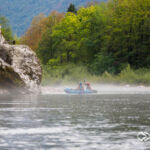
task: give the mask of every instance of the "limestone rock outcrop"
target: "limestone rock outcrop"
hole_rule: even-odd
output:
[[[24,88],[28,89],[31,88],[35,88],[40,84],[42,76],[42,71],[41,66],[37,57],[36,56],[36,55],[28,46],[24,45],[10,45],[4,38],[0,32],[0,87],[2,88],[6,88],[10,89],[15,88]]]

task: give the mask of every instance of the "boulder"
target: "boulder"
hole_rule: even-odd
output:
[[[12,45],[8,44],[6,40],[4,38],[0,32],[0,87],[4,89],[16,89],[20,88],[29,89],[34,89],[38,87],[40,85],[42,76],[42,71],[40,63],[37,57],[36,56],[35,52],[32,51],[28,46],[24,45]]]

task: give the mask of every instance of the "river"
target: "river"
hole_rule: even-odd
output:
[[[143,142],[143,138],[140,133],[145,133],[150,134],[150,95],[149,88],[143,87],[122,87],[123,89],[117,86],[113,88],[109,86],[101,89],[98,94],[92,95],[66,95],[61,88],[43,87],[43,93],[39,94],[17,95],[0,95],[0,150],[122,150],[149,150],[150,146],[150,139],[148,138]],[[49,94],[48,91],[52,91]]]

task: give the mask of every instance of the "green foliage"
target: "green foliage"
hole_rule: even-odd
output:
[[[150,32],[147,32],[148,30],[150,31],[150,26],[146,23],[150,21],[150,17],[148,17],[150,14],[149,8],[150,6],[150,2],[147,0],[142,1],[138,0],[131,0],[133,1],[128,0],[118,1],[120,0],[113,2],[111,7],[115,8],[112,13],[111,29],[108,34],[109,38],[106,48],[109,53],[113,51],[113,56],[115,61],[119,64],[125,63],[129,63],[132,67],[137,68],[144,67],[148,67],[150,66],[149,57],[150,56],[149,49],[150,48],[148,43],[150,42],[148,37],[150,36]]]
[[[138,84],[142,84],[149,85],[150,83],[150,73],[149,69],[143,68],[136,70],[131,69],[130,65],[129,65],[117,76],[116,77],[116,81],[123,83]]]
[[[29,26],[33,18],[33,17],[42,12],[46,15],[48,16],[50,12],[52,12],[54,9],[60,12],[66,11],[67,8],[69,3],[73,2],[74,3],[76,7],[85,5],[87,2],[87,0],[62,0],[64,1],[60,0],[12,0],[14,1],[8,0],[0,0],[0,10],[1,14],[7,17],[10,21],[13,28],[13,30],[19,37],[23,35]],[[103,0],[99,0],[97,1],[101,1]]]
[[[46,64],[49,60],[50,59],[52,58],[53,54],[53,50],[51,44],[52,43],[51,34],[49,32],[51,31],[48,30],[45,34],[44,32],[42,39],[39,43],[39,45],[37,51],[36,51],[38,56],[43,64]]]
[[[80,64],[78,66],[74,64],[70,64],[66,65],[67,64],[56,66],[53,64],[53,66],[51,65],[47,65],[43,66],[43,82],[41,83],[46,84],[52,83],[50,84],[55,84],[59,85],[58,84],[66,83],[70,82],[68,83],[75,83],[73,82],[78,83],[80,81],[84,81],[85,77],[86,74],[86,79],[90,79],[91,75],[88,72],[85,66],[84,66]]]
[[[74,4],[71,3],[68,8],[67,11],[68,12],[76,13],[77,11],[77,9],[76,9]]]
[[[138,85],[142,84],[146,85],[150,85],[150,70],[145,68],[142,68],[137,70],[133,70],[130,66],[131,65],[127,65],[127,67],[122,70],[120,74],[116,75],[112,75],[110,72],[109,74],[106,70],[102,75],[96,76],[98,75],[94,75],[88,72],[87,68],[83,65],[79,64],[78,65],[72,64],[67,64],[69,65],[64,64],[64,65],[55,66],[51,66],[47,65],[43,66],[43,79],[42,84],[46,85],[47,84],[52,84],[56,85],[61,84],[76,83],[76,84],[82,81],[86,80],[93,83],[108,83],[125,84]]]
[[[18,37],[16,36],[18,35],[14,35],[13,40],[14,40],[16,44],[20,44],[20,38]]]
[[[150,44],[149,38],[150,36],[150,25],[149,27],[150,18],[148,17],[150,13],[149,9],[150,5],[148,0],[141,1],[133,0],[124,0],[120,1],[119,0],[115,1],[110,1],[106,3],[101,3],[98,5],[92,5],[86,8],[81,8],[77,11],[77,15],[70,12],[66,13],[65,17],[62,19],[60,23],[54,25],[53,30],[48,30],[45,35],[49,38],[44,37],[41,42],[41,46],[39,46],[39,53],[44,52],[40,58],[43,60],[44,64],[48,63],[50,59],[59,59],[58,64],[61,62],[64,63],[69,62],[73,63],[80,62],[84,63],[86,66],[90,66],[91,71],[97,74],[101,74],[106,71],[112,73],[118,73],[127,66],[125,64],[130,64],[132,68],[149,67],[150,65],[150,50],[149,52]],[[41,49],[45,49],[45,52]]]
[[[3,16],[0,15],[0,24],[2,27],[2,33],[6,40],[8,41],[12,41],[13,39],[12,31],[10,25],[9,26],[9,21]]]
[[[141,68],[150,68],[150,16],[150,1],[148,0],[113,0],[105,3],[90,5],[87,7],[80,7],[76,14],[68,11],[60,21],[56,21],[56,16],[51,16],[47,28],[44,32],[37,51],[39,57],[43,64],[50,68],[56,66],[57,70],[60,66],[66,68],[68,64],[82,64],[90,73],[98,75],[102,75],[101,78],[107,78],[112,79],[112,76],[117,75],[115,79],[119,78],[123,80],[129,74],[133,81],[140,80],[136,75],[136,71],[131,70],[138,70]],[[129,64],[132,69],[128,70],[125,69]]]
[[[105,55],[101,53],[97,55],[95,60],[94,61],[91,66],[91,71],[97,74],[98,75],[99,75],[105,72],[106,71],[110,73],[113,73],[114,75],[115,71],[115,64],[113,63],[114,61],[111,55]]]
[[[39,41],[38,47],[36,51],[42,63],[44,64],[48,63],[49,59],[54,59],[55,57],[55,53],[56,49],[54,49],[54,45],[55,46],[53,41],[55,40],[52,37],[53,30],[54,26],[60,22],[64,16],[63,14],[56,12],[52,12],[47,18],[46,24],[45,27],[46,25],[44,32],[42,32],[42,37]],[[57,43],[57,40],[56,41]]]

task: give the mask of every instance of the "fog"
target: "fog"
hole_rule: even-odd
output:
[[[92,89],[96,90],[99,92],[96,94],[150,94],[150,87],[143,86],[143,85],[136,86],[125,84],[127,85],[123,85],[107,84],[91,84]],[[73,84],[71,85],[67,85],[51,86],[41,86],[41,94],[45,95],[50,94],[67,94],[64,91],[65,88],[70,88],[74,89],[79,85]]]
[[[134,85],[130,85],[128,84],[124,85],[110,84],[97,84],[91,83],[91,86],[93,90],[97,90],[97,93],[95,93],[99,95],[102,94],[150,94],[150,86],[138,85],[139,86]],[[20,89],[16,88],[16,89],[17,90],[13,89],[10,91],[0,89],[0,95],[11,95],[15,93],[15,95],[19,95],[22,94],[26,95],[32,93],[30,94],[40,95],[38,94],[45,95],[54,95],[67,94],[64,91],[65,88],[69,88],[76,89],[78,85],[78,84],[68,84],[64,85],[53,85],[41,86],[38,88],[34,88],[27,91],[24,89]]]

